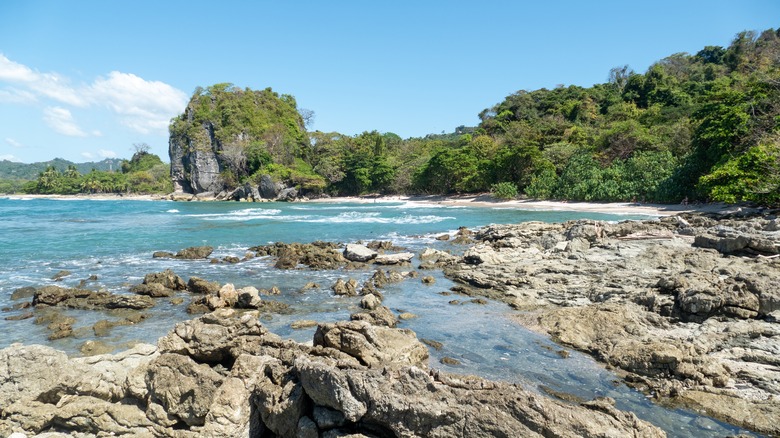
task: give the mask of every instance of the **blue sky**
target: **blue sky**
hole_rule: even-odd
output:
[[[0,5],[0,159],[26,162],[43,161],[58,157],[80,162],[112,157],[130,158],[135,143],[146,143],[167,162],[167,126],[170,118],[182,112],[194,88],[224,82],[255,89],[270,88],[296,97],[299,107],[315,111],[313,129],[354,135],[369,129],[395,133],[405,138],[452,130],[459,125],[476,126],[478,113],[517,91],[568,85],[588,86],[606,81],[610,68],[626,64],[643,73],[652,63],[677,52],[695,53],[706,45],[727,46],[737,32],[780,27],[780,0],[572,1],[304,1],[187,1],[1,0]]]

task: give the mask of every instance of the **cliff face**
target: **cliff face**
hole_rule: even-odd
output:
[[[197,88],[183,114],[173,119],[170,125],[169,154],[171,165],[171,177],[176,192],[193,193],[231,191],[250,179],[268,162],[285,164],[295,159],[303,148],[308,144],[303,122],[293,97],[288,95],[278,95],[269,88],[258,91],[234,87],[230,84],[218,84],[205,89]]]
[[[171,176],[176,192],[192,193],[217,192],[222,189],[223,185],[220,176],[221,167],[218,158],[218,152],[221,148],[220,142],[214,137],[213,125],[208,121],[202,125],[202,131],[192,139],[188,134],[180,135],[171,135],[169,141],[169,154],[171,162]]]

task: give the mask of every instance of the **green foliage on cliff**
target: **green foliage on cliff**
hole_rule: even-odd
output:
[[[313,172],[301,170],[301,161],[309,152],[309,140],[305,130],[303,118],[294,97],[284,94],[280,95],[269,88],[262,90],[241,89],[228,83],[221,83],[205,88],[197,87],[184,113],[172,121],[169,128],[172,139],[188,148],[198,148],[216,153],[216,158],[219,165],[222,185],[227,189],[233,188],[247,181],[259,178],[260,174],[276,174],[280,178],[304,180],[307,187],[324,187],[324,179]],[[193,151],[184,149],[185,154]]]

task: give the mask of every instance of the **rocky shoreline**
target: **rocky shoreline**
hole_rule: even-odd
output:
[[[363,320],[319,325],[311,345],[283,340],[260,325],[257,312],[222,309],[179,324],[155,346],[142,343],[122,353],[71,359],[50,347],[15,345],[0,351],[0,434],[7,436],[99,436],[112,435],[193,437],[198,436],[366,437],[389,436],[609,436],[662,437],[664,432],[638,418],[634,414],[617,410],[608,398],[573,405],[535,394],[517,385],[488,381],[477,377],[456,375],[428,369],[428,350],[411,331],[373,325]]]
[[[445,274],[463,285],[455,288],[462,293],[502,300],[519,311],[515,319],[521,324],[549,335],[557,342],[584,352],[623,374],[625,381],[653,396],[660,403],[691,408],[740,427],[773,436],[780,435],[780,331],[780,222],[775,211],[753,216],[686,215],[663,218],[657,221],[623,222],[615,224],[581,221],[560,224],[532,223],[488,226],[474,236],[478,242],[460,258],[446,263]]]
[[[249,248],[244,258],[211,259],[211,263],[236,263],[259,256],[273,256],[276,269],[378,269],[365,283],[340,280],[330,287],[333,294],[359,296],[361,310],[342,323],[297,322],[302,327],[318,326],[312,343],[298,343],[272,334],[259,322],[262,312],[286,312],[285,305],[268,298],[280,291],[237,288],[193,277],[186,282],[170,270],[146,275],[142,284],[129,287],[130,296],[78,288],[52,286],[18,289],[15,299],[33,299],[16,310],[49,326],[53,339],[72,335],[72,321],[57,316],[56,308],[111,311],[121,320],[94,324],[93,331],[110,330],[112,324],[135,324],[160,299],[182,302],[177,290],[193,294],[187,312],[206,315],[180,323],[155,345],[139,344],[120,354],[103,354],[98,342],[81,352],[92,356],[71,358],[49,347],[17,344],[0,351],[0,435],[78,436],[113,435],[166,436],[515,436],[664,436],[664,432],[628,412],[618,411],[610,399],[580,401],[546,397],[518,386],[428,368],[428,340],[418,341],[413,331],[394,328],[399,321],[416,315],[395,313],[383,305],[382,286],[418,276],[406,268],[416,255],[420,269],[441,269],[458,284],[449,293],[500,300],[516,309],[514,319],[564,345],[588,353],[660,403],[691,408],[740,427],[773,436],[780,435],[780,364],[780,222],[775,211],[758,214],[709,215],[689,214],[639,222],[604,223],[578,220],[557,225],[537,222],[489,226],[475,232],[462,228],[455,236],[439,236],[470,247],[461,255],[430,249],[415,255],[384,241],[342,246],[324,242],[266,245]],[[186,260],[209,258],[211,247],[192,247],[176,253],[155,253],[153,257]],[[418,280],[428,284],[435,279],[425,276]]]

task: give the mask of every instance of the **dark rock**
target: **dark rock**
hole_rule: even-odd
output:
[[[219,283],[215,282],[211,282],[197,277],[191,277],[188,282],[186,286],[187,290],[193,293],[202,294],[213,294],[218,292],[221,287]]]
[[[262,175],[260,182],[259,187],[260,194],[262,198],[267,199],[273,200],[278,198],[281,191],[284,187],[282,184],[274,182],[271,176],[266,174],[267,175]]]

